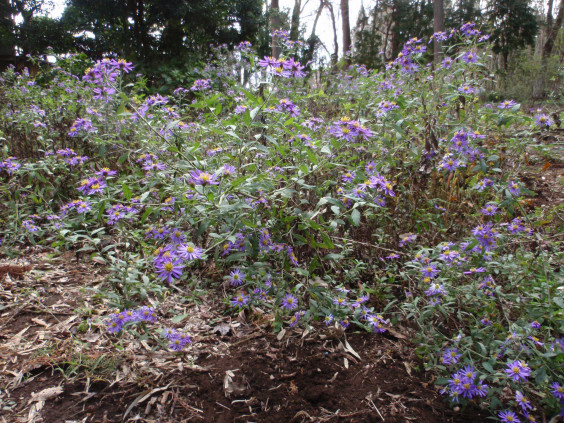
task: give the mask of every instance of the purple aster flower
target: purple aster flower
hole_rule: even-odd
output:
[[[430,297],[435,296],[445,296],[447,295],[447,291],[445,289],[443,285],[436,283],[431,283],[429,287],[425,292],[426,295]]]
[[[224,165],[222,169],[222,172],[224,176],[233,176],[237,174],[237,171],[235,167],[230,165]]]
[[[476,395],[481,397],[485,397],[487,394],[489,386],[488,385],[481,382],[479,382],[476,384],[475,393]]]
[[[335,305],[342,306],[346,306],[347,304],[346,298],[342,297],[335,297],[333,300],[333,304]]]
[[[169,259],[155,265],[157,272],[158,276],[164,281],[171,284],[173,279],[177,279],[181,277],[182,273],[183,266],[180,260]]]
[[[518,405],[522,407],[523,412],[527,412],[527,410],[531,410],[532,408],[530,401],[528,401],[520,391],[516,391],[515,400]]]
[[[514,234],[520,232],[525,231],[525,227],[523,226],[521,220],[518,218],[516,218],[511,221],[511,223],[507,225],[507,230],[512,233]]]
[[[535,115],[536,124],[542,128],[545,127],[547,128],[554,124],[554,121],[547,115],[545,114]]]
[[[400,235],[400,239],[399,246],[402,247],[409,243],[416,241],[417,235],[413,234],[402,234],[404,235]]]
[[[498,210],[498,209],[497,205],[493,204],[489,204],[487,205],[481,209],[481,213],[487,216],[492,216],[497,214]]]
[[[539,329],[541,328],[541,324],[537,321],[536,320],[530,323],[531,328],[535,329]]]
[[[98,176],[103,177],[113,176],[117,174],[117,171],[110,170],[109,168],[105,167],[94,173]]]
[[[452,154],[449,153],[444,156],[442,160],[439,164],[439,168],[450,171],[453,171],[460,167],[463,167],[464,165],[460,160],[455,158]]]
[[[155,309],[144,306],[136,311],[137,319],[137,321],[142,321],[153,322],[153,323],[157,321],[157,315]]]
[[[296,326],[299,321],[300,318],[303,314],[303,312],[296,311],[294,314],[291,318],[289,324],[290,327],[292,327]]]
[[[375,173],[376,171],[376,163],[373,161],[369,162],[365,165],[365,170],[367,174],[367,175],[371,175]]]
[[[506,100],[500,103],[499,102],[498,108],[501,109],[510,109],[514,107],[514,106],[518,104],[513,100]]]
[[[283,298],[281,304],[282,307],[286,309],[291,310],[296,309],[298,306],[298,300],[291,294],[286,294]]]
[[[439,271],[434,264],[428,264],[428,265],[420,269],[422,276],[423,277],[427,277],[432,278],[436,277],[439,273]]]
[[[468,51],[464,53],[462,57],[465,62],[468,63],[476,63],[478,60],[478,55],[477,53],[470,51]]]
[[[323,322],[324,322],[326,326],[329,326],[332,322],[334,318],[335,317],[331,314],[324,316]]]
[[[359,185],[358,185],[351,191],[349,195],[350,195],[357,198],[365,198],[367,193],[366,189],[366,185],[362,184],[361,184]]]
[[[163,336],[170,341],[169,348],[177,352],[182,350],[186,345],[192,342],[188,334],[179,332],[171,329],[164,330]]]
[[[196,170],[190,174],[191,177],[189,181],[195,185],[201,185],[203,186],[208,185],[217,185],[220,183],[216,180],[217,176],[215,174],[211,174],[207,172]]]
[[[514,382],[525,381],[530,376],[531,372],[530,368],[529,368],[527,362],[517,360],[507,364],[507,368],[505,372]]]
[[[357,298],[351,305],[351,307],[355,308],[359,307],[364,303],[369,300],[369,296],[368,295],[364,295],[362,296]]]
[[[246,278],[246,275],[239,269],[235,269],[237,270],[232,271],[228,277],[228,280],[232,286],[239,286],[243,284]]]
[[[202,259],[203,249],[195,246],[192,244],[180,244],[177,248],[177,252],[179,257],[184,260],[191,260]]]
[[[91,210],[91,203],[89,202],[84,201],[80,201],[75,204],[75,208],[78,214],[79,213],[85,213]]]
[[[290,74],[295,78],[301,78],[306,76],[305,72],[302,70],[306,67],[299,64],[301,63],[296,61],[292,58],[289,59],[283,62],[283,68],[288,71],[292,73]]]
[[[351,182],[355,179],[356,173],[352,171],[346,171],[342,176],[342,180],[345,182]]]
[[[453,63],[454,62],[452,58],[448,57],[446,57],[442,62],[441,67],[444,69],[450,69]]]
[[[259,60],[257,64],[261,67],[265,67],[265,68],[278,66],[279,64],[278,60],[273,57],[270,57],[264,56],[264,58]]]
[[[479,191],[482,191],[487,187],[493,186],[493,182],[491,179],[485,178],[484,178],[475,185],[474,188],[475,189]]]
[[[241,114],[248,110],[248,106],[244,105],[239,105],[235,108],[234,113],[237,114]]]
[[[288,258],[291,264],[294,266],[298,267],[299,265],[297,258],[291,246],[288,246],[287,248],[287,252]]]
[[[476,92],[476,89],[472,87],[469,85],[465,84],[458,88],[458,91],[463,94],[472,94]]]
[[[463,272],[465,273],[463,274],[470,275],[478,273],[484,273],[485,271],[486,270],[482,267],[478,267],[480,268],[471,268],[467,271]]]
[[[564,387],[557,382],[553,382],[551,385],[552,390],[551,392],[555,398],[562,400],[564,400]]]
[[[515,196],[519,196],[520,194],[520,189],[519,184],[515,181],[511,180],[508,184],[508,188],[511,194]]]
[[[107,324],[107,329],[106,329],[108,333],[112,334],[120,332],[123,327],[124,323],[118,320],[114,319],[111,319]]]
[[[502,423],[520,423],[520,420],[514,412],[509,410],[504,410],[506,411],[501,411],[498,415],[501,420]]]
[[[239,294],[231,300],[231,305],[240,309],[247,305],[250,298],[250,297],[244,294]]]
[[[447,348],[443,353],[441,358],[441,362],[446,365],[456,364],[460,358],[461,354],[458,353],[458,349],[456,348]]]

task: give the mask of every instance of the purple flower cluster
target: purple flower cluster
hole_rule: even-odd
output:
[[[500,235],[496,228],[495,230],[491,223],[477,225],[472,231],[472,233],[477,240],[484,251],[490,251],[496,249],[496,240]]]
[[[129,73],[133,68],[133,64],[122,59],[117,60],[113,59],[104,59],[100,61],[97,61],[93,67],[86,69],[85,74],[82,79],[88,82],[100,85],[109,83],[110,82],[115,82],[120,73],[120,72]]]
[[[76,152],[72,149],[68,148],[65,149],[57,150],[56,153],[58,156],[65,157],[64,162],[72,166],[72,165],[84,164],[88,159],[88,157],[86,156],[78,156]]]
[[[209,90],[211,87],[211,80],[209,79],[196,79],[193,83],[190,89],[191,91],[198,92]]]
[[[302,63],[296,61],[292,58],[288,59],[277,59],[270,57],[265,56],[264,58],[258,61],[258,65],[266,69],[268,73],[286,78],[294,77],[295,78],[301,78],[306,76],[305,72],[302,70],[306,67],[300,64]]]
[[[476,27],[476,23],[472,22],[468,22],[464,24],[459,28],[459,32],[464,36],[469,37],[477,36],[483,34],[478,30],[474,27]]]
[[[174,329],[164,329],[162,335],[166,339],[170,342],[168,346],[171,349],[178,352],[181,351],[184,347],[192,342],[190,337],[187,333],[180,332]]]
[[[363,317],[370,326],[374,332],[379,333],[384,333],[387,331],[386,326],[388,326],[390,322],[384,319],[381,315],[377,314],[376,315],[372,314],[366,312]]]
[[[441,363],[447,365],[453,365],[458,363],[459,359],[461,356],[458,349],[456,348],[447,348],[442,354],[441,359]]]
[[[415,37],[407,41],[404,46],[402,50],[396,59],[391,63],[386,66],[386,69],[390,69],[394,64],[400,67],[402,73],[409,74],[411,75],[415,73],[419,70],[419,65],[412,60],[414,55],[423,53],[426,51],[426,47],[421,44],[422,40]]]
[[[300,115],[300,111],[299,107],[295,105],[292,101],[287,98],[279,100],[279,104],[277,105],[275,110],[282,113],[287,113],[291,115],[289,116],[296,117]]]
[[[126,323],[151,322],[157,322],[157,316],[155,310],[152,308],[146,307],[142,307],[136,310],[125,310],[119,313],[115,313],[110,319],[107,323],[107,332],[111,333],[115,333],[120,332]]]
[[[477,372],[472,366],[465,366],[464,368],[451,375],[451,379],[448,381],[448,385],[440,392],[447,394],[451,397],[452,402],[458,403],[460,398],[464,398],[469,400],[476,397],[486,397],[489,387],[479,379]]]
[[[82,180],[79,187],[77,189],[82,193],[86,195],[100,194],[103,193],[103,189],[107,187],[105,180],[101,177],[90,177],[90,178]]]
[[[117,204],[105,210],[105,212],[108,216],[107,225],[113,225],[119,221],[133,214],[137,214],[140,210],[133,206],[129,207],[121,204]]]
[[[16,162],[16,157],[9,157],[0,163],[0,169],[4,169],[8,174],[12,174],[21,167],[20,163]]]
[[[395,197],[395,193],[393,189],[393,185],[391,181],[387,180],[384,176],[378,173],[373,174],[375,175],[370,176],[367,186],[372,189],[375,189],[380,192],[391,197]]]
[[[35,217],[33,216],[29,216],[29,219],[23,220],[22,221],[22,228],[26,229],[28,231],[33,233],[39,231],[40,229],[35,223]]]
[[[67,215],[69,211],[74,209],[76,212],[80,214],[88,212],[91,208],[92,207],[90,202],[81,200],[74,200],[62,206],[60,210],[61,212],[61,217],[63,217]]]
[[[141,163],[142,168],[146,171],[146,175],[149,176],[152,172],[156,171],[165,170],[167,167],[167,165],[159,161],[158,156],[150,153],[144,153],[139,156],[136,161],[137,163]]]

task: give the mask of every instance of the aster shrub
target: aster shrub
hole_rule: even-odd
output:
[[[527,114],[510,98],[486,105],[479,99],[492,82],[486,66],[490,51],[486,38],[473,23],[435,36],[444,40],[445,58],[436,68],[428,64],[427,41],[412,38],[399,56],[378,71],[357,64],[346,68],[312,71],[297,59],[304,47],[291,41],[283,31],[273,34],[283,47],[280,58],[257,57],[247,42],[232,51],[218,45],[210,62],[194,79],[163,94],[149,93],[131,63],[110,58],[83,66],[82,57],[60,59],[60,63],[35,75],[10,69],[1,76],[0,107],[1,248],[38,243],[61,249],[73,249],[79,257],[104,265],[111,273],[98,294],[117,312],[101,320],[110,336],[118,338],[127,330],[179,353],[190,346],[191,336],[159,306],[170,292],[190,292],[201,288],[221,297],[226,309],[270,324],[274,331],[296,327],[335,331],[366,330],[380,335],[393,328],[408,331],[423,362],[449,403],[487,406],[498,419],[529,421],[557,414],[563,397],[564,292],[561,288],[561,241],[550,232],[561,208],[534,208],[534,194],[518,170],[529,163],[541,136],[555,124],[543,111]]]

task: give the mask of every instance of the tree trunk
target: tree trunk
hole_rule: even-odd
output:
[[[312,28],[310,36],[308,40],[308,48],[305,57],[307,63],[313,60],[314,51],[317,37],[316,36],[316,28],[324,6],[324,1],[320,0],[320,2],[315,18]]]
[[[334,39],[334,48],[335,48],[334,52],[331,56],[331,61],[333,65],[337,65],[336,64],[338,60],[338,36],[336,26],[336,22],[332,4],[331,3],[331,2],[326,0],[326,2],[325,3],[330,13],[331,20],[333,29]]]
[[[1,1],[5,4],[2,6],[3,16],[0,16],[0,24],[5,28],[10,30],[5,31],[11,35],[6,34],[5,38],[0,39],[0,71],[6,69],[9,64],[15,64],[15,49],[14,40],[12,36],[14,24],[10,11],[10,0]]]
[[[444,31],[444,0],[433,0],[434,22],[434,32],[436,33]],[[435,37],[433,41],[434,51],[434,61],[435,68],[439,62],[442,58],[442,43]]]
[[[271,26],[271,31],[273,32],[281,27],[281,21],[279,13],[279,0],[271,0],[270,10],[271,14],[270,24]],[[281,49],[278,37],[273,37],[272,42],[272,57],[278,59],[281,53]]]
[[[342,29],[343,35],[343,51],[347,65],[350,65],[350,59],[347,55],[347,52],[351,50],[352,46],[351,39],[351,35],[349,13],[349,4],[348,0],[341,0]]]
[[[553,24],[552,17],[552,0],[548,4],[547,21],[547,37],[542,50],[541,63],[541,70],[538,77],[533,86],[533,99],[539,99],[544,97],[545,85],[545,76],[547,71],[548,59],[552,53],[554,46],[554,44],[564,20],[564,0],[560,0],[558,14]]]
[[[559,31],[562,26],[564,19],[564,0],[560,0],[560,2],[558,14],[554,23],[549,30],[546,41],[544,45],[542,55],[543,59],[548,58],[552,53],[554,46],[555,41],[557,37]],[[552,16],[549,21],[552,22]],[[549,20],[547,16],[547,23]]]
[[[295,0],[295,1],[292,14],[291,22],[290,39],[294,41],[297,41],[299,37],[300,14],[301,10],[301,0]]]

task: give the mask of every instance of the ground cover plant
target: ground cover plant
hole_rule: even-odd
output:
[[[77,259],[107,272],[99,284],[85,291],[90,306],[79,310],[81,332],[101,335],[119,353],[131,340],[154,352],[178,359],[186,367],[199,368],[190,357],[194,335],[186,323],[190,313],[177,311],[215,297],[217,309],[276,334],[279,341],[297,331],[303,336],[335,337],[349,357],[358,355],[345,338],[358,339],[358,331],[405,340],[419,370],[447,403],[463,413],[482,412],[500,422],[557,421],[564,405],[564,292],[562,284],[562,180],[553,179],[554,201],[548,201],[536,182],[559,167],[558,117],[539,110],[526,111],[509,98],[488,105],[481,99],[490,77],[485,64],[489,54],[488,38],[473,23],[435,36],[445,41],[445,56],[436,67],[428,64],[427,40],[411,39],[393,62],[377,73],[359,65],[312,75],[293,57],[297,47],[282,30],[273,34],[285,48],[280,59],[256,57],[248,42],[231,51],[218,46],[210,64],[191,86],[179,87],[170,95],[145,95],[143,75],[135,75],[134,64],[112,58],[85,64],[79,57],[62,59],[35,75],[11,69],[2,75],[0,118],[1,142],[2,252],[11,257],[28,245],[75,252]],[[224,368],[226,396],[244,396],[232,371]],[[321,417],[297,413],[297,419]]]

